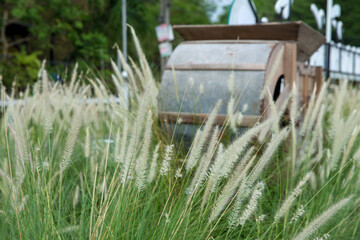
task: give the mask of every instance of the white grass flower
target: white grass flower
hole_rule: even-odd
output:
[[[75,210],[75,208],[79,202],[80,190],[79,186],[77,185],[75,189],[73,200],[73,207]]]
[[[248,103],[244,104],[242,108],[242,112],[246,112],[248,109],[248,104],[246,104]]]
[[[174,146],[173,144],[171,145],[167,145],[165,149],[165,153],[160,170],[160,174],[163,176],[167,175],[170,169],[170,163],[173,156]]]
[[[217,102],[217,103],[210,115],[209,115],[204,127],[202,131],[198,130],[197,136],[195,136],[195,138],[193,142],[193,145],[190,151],[189,157],[187,159],[185,167],[186,171],[190,171],[192,169],[196,166],[201,155],[205,144],[207,140],[213,126],[218,110],[219,109],[221,104],[221,100]]]
[[[300,181],[296,187],[290,194],[282,204],[280,208],[277,212],[274,217],[274,221],[277,222],[287,213],[296,199],[301,193],[305,185],[310,178],[312,172],[308,173],[307,173],[305,177]]]
[[[302,240],[309,239],[316,231],[333,217],[337,212],[343,208],[349,203],[352,198],[353,197],[348,197],[335,204],[322,213],[322,214],[315,219],[306,227],[295,237],[294,236],[293,240]]]
[[[218,144],[219,129],[220,128],[216,127],[213,133],[209,143],[207,151],[203,156],[196,171],[189,188],[191,189],[191,191],[198,186],[200,186],[206,178],[208,173],[211,162],[211,160],[215,154],[216,148],[217,142]]]
[[[88,158],[90,155],[90,131],[88,126],[86,129],[85,143],[85,147],[84,152],[86,158]]]
[[[212,214],[212,218],[216,218],[220,213],[226,206],[230,200],[235,194],[239,186],[240,186],[240,188],[245,186],[244,184],[246,180],[246,173],[248,169],[252,166],[252,163],[248,163],[249,159],[252,157],[253,149],[252,147],[246,154],[235,169],[231,177],[227,182],[223,188],[220,195],[214,204],[214,209]],[[204,195],[204,196],[208,195],[207,191],[209,190],[207,189]],[[206,204],[204,203],[204,201],[202,205]],[[246,167],[244,166],[247,165]]]
[[[314,191],[315,189],[316,191],[317,185],[317,180],[316,176],[312,171],[311,177],[310,175],[310,179],[309,183],[310,181],[310,185]]]
[[[321,237],[317,237],[313,239],[315,240],[325,240],[330,239],[330,234],[326,233]]]
[[[320,111],[320,108],[323,102],[324,97],[327,91],[327,84],[325,83],[321,89],[321,90],[318,96],[317,97],[316,102],[313,109],[311,116],[308,123],[307,130],[307,135],[310,133],[313,127],[317,117]]]
[[[188,82],[191,88],[192,87],[194,86],[194,80],[191,76],[188,81]]]
[[[236,132],[236,115],[233,113],[234,109],[234,98],[232,97],[231,96],[229,102],[228,100],[227,110],[228,120],[230,127],[230,129],[234,132]]]
[[[314,87],[310,100],[310,101],[307,108],[304,119],[302,125],[301,131],[300,132],[302,136],[306,136],[305,135],[307,128],[310,117],[313,111],[314,106],[316,97],[316,87]]]
[[[178,125],[181,125],[183,120],[181,117],[179,117],[176,122]]]
[[[77,109],[77,112],[76,112],[67,138],[64,151],[62,160],[60,164],[60,169],[62,172],[67,169],[67,168],[70,164],[71,160],[71,157],[78,133],[80,129],[82,122],[82,115],[81,117],[82,112],[81,109]]]
[[[238,126],[241,125],[241,124],[243,120],[243,114],[240,112],[238,112],[237,116],[236,123]]]
[[[63,228],[59,230],[59,233],[64,234],[72,232],[74,232],[78,231],[82,228],[78,225],[74,225],[76,226],[70,226]]]
[[[258,178],[271,159],[271,158],[278,147],[283,140],[288,136],[288,132],[289,132],[287,128],[280,130],[279,134],[275,135],[269,144],[266,150],[261,157],[257,164],[254,168],[249,178],[250,185],[254,183]]]
[[[169,223],[170,222],[169,215],[170,214],[166,213],[164,215],[166,223]]]
[[[200,95],[204,94],[204,86],[205,85],[201,84],[199,86],[199,93]]]
[[[181,168],[179,168],[176,170],[175,177],[176,178],[182,178],[183,176],[181,172]]]
[[[263,222],[266,216],[267,215],[263,214],[257,217],[256,218],[256,222],[259,223]]]
[[[150,111],[149,110],[148,115],[146,121],[145,130],[143,138],[143,143],[142,145],[140,154],[135,164],[136,164],[136,184],[139,190],[141,190],[144,188],[146,181],[146,172],[148,168],[148,160],[150,153],[150,148],[152,133],[152,122],[153,124],[152,117],[152,112]]]
[[[102,195],[102,198],[103,196],[105,200],[107,193],[107,187],[106,178],[104,177],[100,187],[100,191]]]
[[[238,224],[243,225],[245,225],[246,221],[253,215],[257,208],[259,200],[265,187],[265,183],[261,182],[256,185],[248,204],[245,208],[244,212],[243,213],[238,221]]]
[[[290,224],[297,222],[305,213],[305,210],[303,205],[301,205],[296,211],[292,217],[290,221]]]
[[[156,176],[157,168],[157,164],[159,153],[160,143],[158,143],[155,148],[152,159],[149,172],[148,179],[148,183],[149,183],[153,182]]]
[[[217,179],[224,177],[228,177],[232,170],[234,165],[237,161],[240,155],[246,148],[252,139],[265,127],[272,122],[268,120],[248,130],[231,144],[229,145],[227,149],[217,156],[211,168],[211,175]]]
[[[228,89],[232,97],[234,95],[234,91],[235,87],[234,80],[235,76],[234,71],[232,71],[229,76],[228,87]]]
[[[126,119],[123,130],[121,140],[121,148],[119,154],[116,159],[116,160],[121,162],[122,164],[125,160],[125,155],[127,143],[128,133],[130,132],[128,120]]]

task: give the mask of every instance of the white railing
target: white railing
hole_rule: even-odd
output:
[[[333,79],[342,79],[344,78],[355,81],[360,81],[360,47],[345,46],[340,43],[331,42],[330,44],[326,43],[317,50],[310,59],[310,65],[323,67],[326,76]],[[328,51],[331,53],[328,55]]]

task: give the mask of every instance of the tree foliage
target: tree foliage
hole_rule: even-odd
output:
[[[1,54],[3,60],[0,67],[0,71],[7,86],[11,85],[15,75],[19,78],[23,78],[22,82],[26,83],[27,78],[29,83],[32,79],[34,69],[26,73],[30,66],[34,66],[34,62],[27,66],[16,66],[15,55],[21,51],[20,57],[35,52],[39,60],[48,59],[50,65],[56,69],[78,61],[97,67],[109,61],[109,56],[115,57],[115,52],[111,47],[116,43],[121,47],[122,33],[122,0],[0,0],[0,16],[7,15],[7,19],[1,18],[1,24],[4,34],[1,38],[2,47]],[[127,13],[128,23],[134,27],[141,41],[146,54],[154,69],[157,69],[160,62],[158,48],[158,44],[155,33],[155,26],[159,24],[160,0],[132,0],[127,2]],[[171,0],[171,24],[205,24],[209,23],[208,15],[212,5],[205,0],[191,0],[187,1]],[[29,33],[26,37],[20,37],[15,34],[11,34],[8,30],[12,28],[11,24],[24,25]],[[17,73],[18,67],[22,67],[25,73],[21,76]],[[129,45],[130,56],[134,54],[134,47]],[[11,44],[11,43],[21,40],[20,44]],[[10,43],[4,45],[4,41]]]

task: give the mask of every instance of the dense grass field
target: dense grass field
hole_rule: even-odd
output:
[[[50,81],[44,66],[39,72],[39,80],[33,88],[21,93],[5,94],[5,89],[1,88],[1,101],[8,101],[10,105],[1,109],[0,162],[0,239],[265,239],[360,239],[359,223],[360,190],[360,149],[359,144],[360,118],[360,92],[345,81],[338,85],[325,84],[318,97],[312,97],[306,112],[298,105],[296,87],[288,100],[290,107],[290,121],[286,125],[281,121],[284,109],[277,109],[270,100],[271,117],[249,129],[241,135],[231,132],[231,123],[237,115],[229,113],[229,124],[217,128],[212,125],[219,105],[229,103],[218,103],[208,119],[201,127],[188,150],[171,135],[165,134],[166,126],[158,124],[156,99],[158,87],[135,36],[134,42],[138,50],[138,59],[125,67],[129,75],[129,107],[124,100],[124,81],[120,73],[114,68],[113,83],[116,88],[116,94],[112,94],[99,80],[76,70],[61,85]],[[13,105],[15,95],[22,100]],[[182,127],[179,119],[177,127]],[[97,102],[90,99],[97,98]]]

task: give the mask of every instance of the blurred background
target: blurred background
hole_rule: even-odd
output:
[[[68,70],[78,63],[81,70],[90,72],[106,82],[109,78],[111,69],[110,58],[116,60],[116,51],[113,47],[115,43],[122,47],[122,0],[0,0],[0,24],[1,28],[0,43],[0,54],[1,60],[0,67],[1,81],[9,88],[16,82],[16,87],[22,89],[36,81],[41,62],[46,59],[48,68],[54,81],[61,81]],[[161,11],[162,0],[127,0],[127,23],[134,27],[150,64],[156,76],[160,76],[160,58],[157,38],[155,32],[155,27],[162,22]],[[170,14],[170,21],[171,25],[182,24],[226,24],[228,13],[232,0],[170,0],[168,7]],[[343,0],[333,2],[340,4],[342,11],[341,18],[345,27],[343,43],[360,46],[360,7],[359,0]],[[291,21],[302,20],[317,30],[314,16],[310,10],[310,4],[314,3],[320,8],[326,9],[326,0],[295,0],[292,8]],[[270,22],[280,21],[280,15],[274,11],[275,0],[254,0],[259,17],[267,17]],[[135,56],[135,51],[128,30],[128,56]],[[180,42],[179,36],[175,36],[173,47]]]

